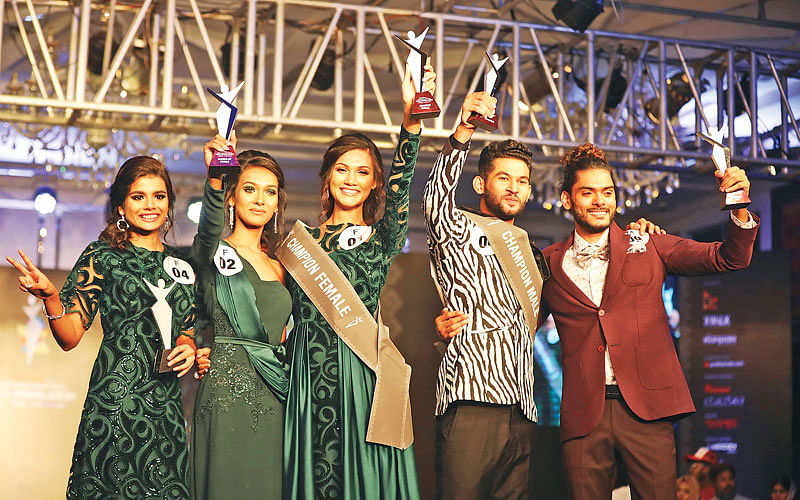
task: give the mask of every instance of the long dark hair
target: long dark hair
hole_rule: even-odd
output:
[[[225,211],[227,220],[229,216],[228,204],[238,188],[241,176],[247,169],[259,167],[264,168],[274,174],[278,181],[278,203],[274,215],[267,223],[262,231],[260,241],[261,250],[274,258],[274,253],[278,244],[282,240],[284,232],[284,213],[288,202],[285,187],[285,176],[277,161],[268,153],[255,150],[247,150],[237,155],[241,168],[239,175],[234,177],[226,176]],[[230,224],[230,219],[225,221]]]
[[[149,156],[135,156],[125,161],[118,171],[109,191],[109,201],[107,207],[106,219],[107,225],[99,235],[99,239],[106,242],[113,248],[122,249],[128,247],[130,231],[120,231],[118,225],[121,218],[119,211],[128,195],[132,184],[139,178],[149,176],[159,177],[164,180],[167,192],[169,205],[167,219],[162,228],[165,236],[172,227],[174,216],[175,195],[170,177],[165,166],[159,161]]]
[[[372,225],[382,217],[385,203],[384,183],[385,179],[382,160],[379,150],[372,140],[360,133],[353,133],[344,135],[336,139],[328,148],[324,155],[320,172],[321,182],[320,193],[321,213],[319,217],[319,222],[323,222],[332,216],[335,203],[329,186],[332,173],[332,167],[342,155],[352,150],[366,150],[372,160],[374,177],[376,182],[376,186],[365,201],[363,207],[363,215],[366,225]]]

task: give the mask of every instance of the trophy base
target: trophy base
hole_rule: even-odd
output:
[[[174,348],[168,349],[163,349],[157,352],[155,359],[154,368],[154,372],[158,374],[167,373],[172,372],[172,367],[168,366],[167,364],[169,360],[167,358]]]
[[[415,120],[419,120],[423,119],[436,117],[440,115],[441,111],[438,105],[432,95],[429,91],[416,93],[412,107],[410,117]]]
[[[476,127],[492,132],[498,128],[497,119],[496,115],[486,118],[481,115],[477,113],[473,112],[469,119],[466,121],[470,124]]]
[[[209,168],[209,176],[213,178],[220,178],[226,175],[233,174],[235,175],[240,173],[240,166],[235,152],[231,146],[228,151],[214,151]]]
[[[744,190],[740,190],[732,192],[721,194],[720,210],[733,210],[747,207],[751,203],[751,199],[746,194]]]

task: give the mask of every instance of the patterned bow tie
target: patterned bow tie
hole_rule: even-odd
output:
[[[591,245],[579,251],[575,250],[575,259],[576,263],[580,268],[585,269],[589,266],[590,262],[594,258],[605,260],[609,260],[609,251],[607,246],[601,248]]]

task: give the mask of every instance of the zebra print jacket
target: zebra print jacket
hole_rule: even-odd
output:
[[[433,276],[444,305],[451,310],[459,310],[470,314],[470,323],[460,334],[452,338],[447,347],[438,372],[436,392],[436,415],[442,415],[451,402],[462,400],[501,404],[519,404],[526,417],[533,421],[537,420],[533,389],[534,375],[534,355],[533,344],[522,311],[482,230],[464,215],[455,204],[455,190],[469,151],[469,144],[461,144],[451,136],[439,155],[426,184],[423,197],[423,207]],[[537,258],[542,253],[536,249]]]

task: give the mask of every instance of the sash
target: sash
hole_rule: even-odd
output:
[[[538,319],[543,279],[532,252],[527,232],[523,229],[494,217],[480,215],[464,210],[460,211],[483,230],[506,278],[516,298],[520,304],[528,326],[530,336],[532,341],[538,328]]]
[[[231,276],[226,276],[216,272],[216,294],[218,302],[226,314],[237,337],[241,341],[235,342],[229,337],[216,337],[214,342],[225,343],[235,343],[243,346],[256,370],[279,400],[285,403],[288,392],[288,379],[286,367],[283,362],[285,346],[277,346],[257,340],[267,338],[255,300],[255,292],[246,272],[242,271]]]
[[[389,337],[389,329],[384,325],[380,315],[380,305],[376,311],[377,320],[368,310],[346,277],[308,232],[302,222],[297,221],[288,235],[276,251],[276,256],[314,304],[337,335],[376,376],[376,381],[369,418],[366,441],[402,449],[408,448],[413,443],[413,433],[409,389],[411,369]]]

